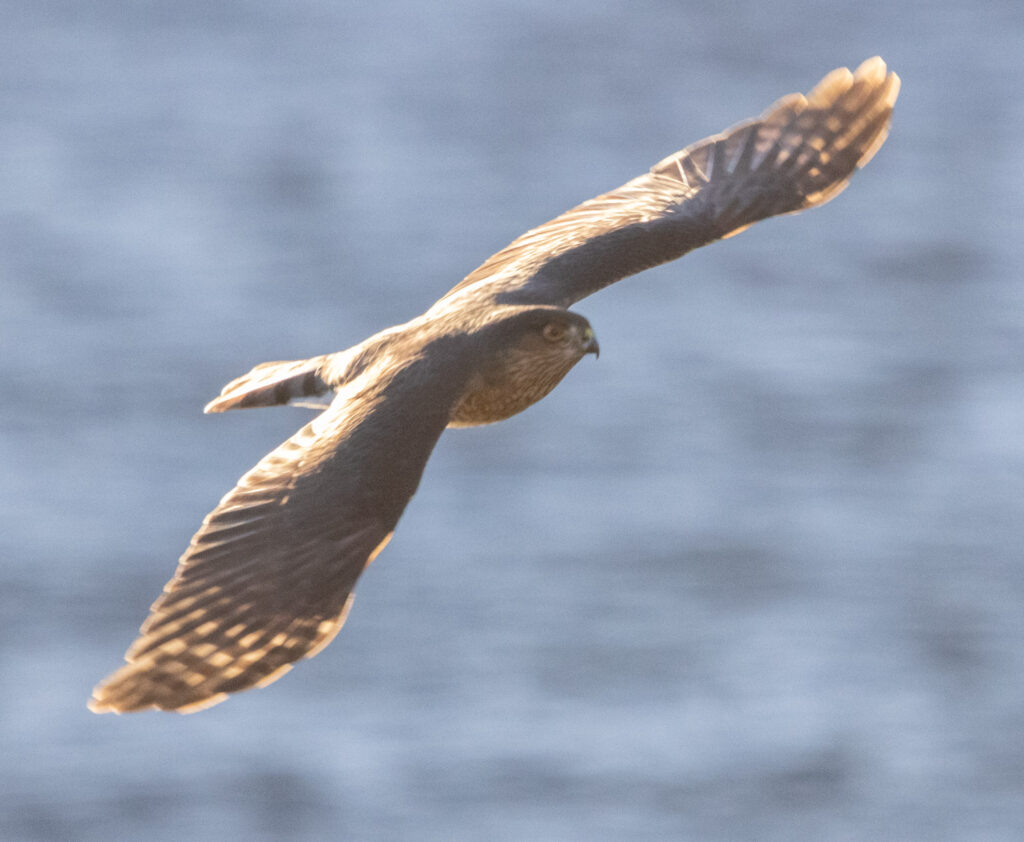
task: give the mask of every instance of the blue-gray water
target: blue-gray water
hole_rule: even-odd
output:
[[[1012,840],[1024,838],[1024,152],[1024,13],[1013,3],[581,1],[90,3],[7,0],[0,63],[0,608],[0,839],[483,840]],[[203,417],[200,406],[253,363],[335,351],[416,313],[517,233],[639,173],[664,155],[878,52],[905,82],[889,143],[843,195],[824,209],[769,223],[580,302],[602,340],[601,361],[585,360],[547,400],[504,425],[446,434],[390,547],[363,579],[348,625],[329,648],[276,683],[196,715],[92,716],[84,706],[92,685],[114,667],[199,521],[239,475],[309,416],[298,408]]]

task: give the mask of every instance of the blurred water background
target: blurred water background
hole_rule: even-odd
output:
[[[1024,838],[1024,290],[1023,13],[1018,2],[700,2],[562,0],[143,2],[6,0],[0,66],[0,672],[0,838],[7,840],[641,840],[1014,840]],[[113,669],[200,520],[238,476],[309,417],[299,408],[203,417],[201,405],[254,363],[336,351],[415,314],[512,237],[592,195],[620,184],[680,147],[760,111],[775,99],[878,52],[904,80],[890,141],[845,194],[824,209],[769,223],[580,302],[602,341],[601,361],[585,360],[546,401],[501,426],[445,434],[391,546],[363,579],[347,626],[332,646],[278,683],[196,715],[93,716],[84,706],[93,683]]]

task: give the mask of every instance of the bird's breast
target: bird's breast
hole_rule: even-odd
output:
[[[572,366],[573,361],[566,365],[539,365],[537,360],[510,356],[500,365],[474,375],[470,380],[464,393],[451,416],[448,427],[469,427],[497,422],[515,415],[546,396],[560,381]]]

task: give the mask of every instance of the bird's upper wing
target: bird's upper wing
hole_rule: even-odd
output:
[[[435,307],[454,306],[461,300],[566,306],[628,275],[677,258],[695,248],[739,232],[758,220],[823,204],[843,190],[854,170],[868,161],[885,140],[900,81],[877,56],[864,62],[852,75],[845,67],[830,72],[808,95],[792,94],[778,101],[761,116],[692,145],[656,164],[649,172],[608,193],[601,195],[526,233],[487,260],[442,298]]]
[[[331,407],[258,463],[206,518],[127,654],[128,663],[94,690],[92,710],[117,712],[156,708],[186,712],[214,704],[232,692],[273,681],[302,656],[311,656],[330,641],[344,622],[357,578],[387,541],[418,482],[430,453],[447,422],[455,392],[413,365],[381,379],[372,371],[340,392]]]

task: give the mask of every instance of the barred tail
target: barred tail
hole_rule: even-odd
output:
[[[294,399],[322,395],[331,390],[323,375],[329,354],[306,360],[269,362],[258,365],[246,374],[230,382],[224,387],[219,396],[205,406],[205,413],[223,412],[232,409],[261,407],[285,404]]]

